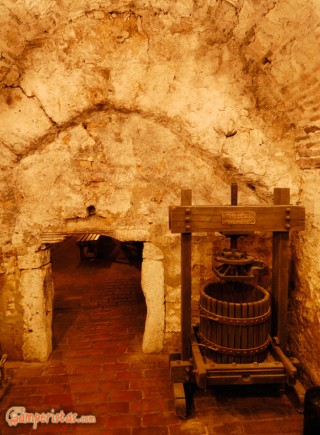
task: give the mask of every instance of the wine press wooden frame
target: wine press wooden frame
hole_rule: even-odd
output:
[[[274,188],[274,204],[269,206],[238,206],[235,197],[236,191],[231,189],[231,206],[198,206],[192,205],[192,190],[181,190],[181,205],[169,207],[169,225],[171,232],[181,234],[181,353],[170,355],[170,374],[174,389],[175,405],[177,415],[183,418],[187,415],[185,391],[184,385],[195,382],[200,389],[212,385],[240,384],[239,385],[269,383],[289,385],[299,412],[303,409],[304,389],[297,377],[297,369],[298,361],[287,357],[284,352],[287,338],[287,315],[289,272],[289,232],[304,230],[305,216],[305,211],[303,207],[290,205],[290,188]],[[192,234],[199,232],[220,232],[232,234],[244,234],[257,231],[272,231],[272,281],[271,304],[272,309],[271,332],[272,339],[267,359],[263,363],[241,364],[213,364],[204,359],[198,342],[196,327],[192,328],[191,311],[191,288]]]

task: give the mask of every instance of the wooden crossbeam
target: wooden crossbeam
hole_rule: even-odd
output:
[[[292,230],[303,230],[305,227],[305,211],[304,207],[288,205],[273,205],[271,206],[173,206],[169,207],[169,225],[172,233],[215,232],[247,232],[262,231],[285,232]]]

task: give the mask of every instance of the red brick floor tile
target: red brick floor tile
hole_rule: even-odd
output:
[[[163,397],[158,397],[160,398],[150,399],[145,399],[130,402],[130,411],[134,413],[156,412],[163,412],[164,410],[164,402]]]
[[[34,367],[32,366],[29,368],[24,365],[20,368],[15,370],[15,377],[16,379],[23,378],[25,379],[34,376],[38,376],[42,374],[44,370],[44,369],[43,365]]]
[[[169,428],[169,435],[211,435],[205,425],[198,423],[182,422],[184,423],[179,423],[175,425],[170,425]],[[221,433],[217,432],[213,434],[212,435],[221,435],[219,434]],[[228,435],[230,434],[224,433],[224,435]]]
[[[56,384],[52,385],[46,384],[41,384],[43,385],[38,385],[36,388],[35,394],[42,394],[46,395],[70,393],[70,388],[69,384]]]
[[[116,372],[115,377],[118,379],[125,379],[130,380],[135,379],[142,379],[144,378],[144,374],[143,370],[128,370],[126,371],[122,371]]]
[[[250,421],[252,422],[244,422],[243,425],[245,431],[244,433],[253,435],[272,434],[278,434],[282,433],[280,428],[279,426],[280,420],[276,421],[259,420],[258,422]]]
[[[169,373],[168,368],[158,368],[156,369],[149,369],[145,370],[145,378],[148,379],[154,379],[155,377],[158,379],[169,379]]]
[[[59,366],[53,366],[46,368],[45,373],[46,375],[50,375],[55,374],[60,375],[66,373],[67,373],[67,368],[66,370],[65,364],[63,367]]]
[[[73,405],[72,409],[68,407],[69,408],[65,407],[65,412],[74,411],[75,413],[76,411],[79,416],[91,415],[95,415],[97,418],[96,409],[96,404],[89,403],[83,404],[82,404],[77,403]]]
[[[124,413],[129,413],[130,409],[130,403],[128,402],[107,402],[105,403],[96,405],[95,408],[96,412],[100,415],[108,415]]]
[[[168,435],[169,433],[169,429],[165,427],[155,427],[149,426],[151,427],[143,427],[133,428],[132,431],[132,435]]]
[[[69,382],[69,375],[65,374],[59,374],[57,375],[51,375],[43,376],[42,381],[49,384],[65,384]]]
[[[14,394],[17,396],[23,397],[27,397],[36,393],[37,389],[37,386],[31,386],[27,384],[23,384],[21,385],[19,384],[14,386]],[[11,388],[9,388],[9,393],[13,391],[11,386]]]
[[[279,428],[281,429],[281,433],[286,434],[302,434],[303,432],[303,420],[300,418],[299,418],[292,417],[281,420],[279,423]]]
[[[136,414],[129,414],[125,415],[121,414],[116,414],[118,415],[108,416],[106,420],[106,427],[108,428],[121,427],[133,427],[140,426],[141,418],[142,417]]]
[[[38,385],[46,384],[50,381],[49,380],[47,377],[41,376],[35,376],[33,377],[27,378],[25,381],[27,385],[33,386]],[[16,383],[17,381],[15,378],[13,382]]]
[[[130,366],[128,363],[118,362],[104,362],[101,364],[101,368],[103,372],[104,371],[110,372],[114,374],[117,372],[128,371],[130,370]]]
[[[51,406],[58,406],[73,405],[74,403],[73,397],[69,394],[48,394],[44,397],[43,402],[43,404]],[[30,399],[28,399],[28,404],[30,401]]]
[[[143,371],[150,370],[156,370],[158,367],[156,361],[144,361],[146,360],[138,361],[134,361],[134,360],[130,362],[128,358],[128,362],[127,363],[130,368],[136,370],[145,370]],[[141,353],[141,348],[140,351]],[[168,371],[168,366],[167,369]]]
[[[129,401],[133,402],[134,401],[141,400],[142,398],[142,393],[141,391],[127,390],[120,391],[122,390],[118,391],[111,391],[109,397],[108,396],[109,401]]]
[[[130,383],[128,380],[124,379],[125,380],[119,379],[114,379],[112,380],[107,382],[103,382],[100,386],[102,391],[108,392],[112,391],[123,390],[129,390]]]
[[[166,427],[169,423],[174,424],[176,421],[176,417],[171,414],[157,413],[147,413],[142,415],[142,426],[144,426],[148,427],[152,426],[156,427],[157,426],[161,426],[165,425]]]
[[[132,435],[131,428],[115,428],[111,429],[105,429],[98,433],[98,435]]]
[[[83,404],[96,403],[100,403],[106,401],[107,396],[106,393],[100,392],[101,393],[93,392],[94,393],[89,392],[85,392],[83,393],[77,393],[73,395],[75,404]]]
[[[88,382],[84,383],[84,382],[79,381],[77,382],[72,383],[74,384],[70,384],[70,392],[71,390],[72,394],[79,393],[96,393],[100,390],[101,386],[101,384],[96,382]]]
[[[206,432],[204,432],[204,434],[213,435],[227,435],[225,434],[232,435],[243,435],[248,433],[245,430],[241,425],[233,423],[229,424],[226,424],[221,426],[211,426],[209,425],[205,427]]]

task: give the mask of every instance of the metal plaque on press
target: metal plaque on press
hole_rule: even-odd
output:
[[[255,224],[256,220],[256,213],[254,212],[223,212],[221,217],[223,217],[221,221],[222,225],[251,225]]]

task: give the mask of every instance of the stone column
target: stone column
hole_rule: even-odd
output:
[[[147,315],[143,340],[142,348],[145,353],[159,352],[163,350],[164,332],[165,309],[164,304],[164,278],[163,255],[160,249],[154,245],[148,242],[144,243],[142,268],[141,277],[141,283],[143,292],[145,296],[147,308]]]
[[[6,251],[2,253],[1,257],[0,286],[0,349],[1,353],[8,354],[9,358],[15,360],[22,360],[22,335],[23,325],[21,315],[22,312],[21,299],[20,295],[18,291],[18,286],[20,274],[17,268],[17,258],[16,253],[12,247],[7,247]]]
[[[23,329],[21,332],[23,336],[22,354],[25,361],[46,361],[52,352],[52,322],[53,300],[53,284],[49,250],[45,249],[18,256],[18,267],[20,271],[19,291],[21,296],[21,300],[23,323]]]

